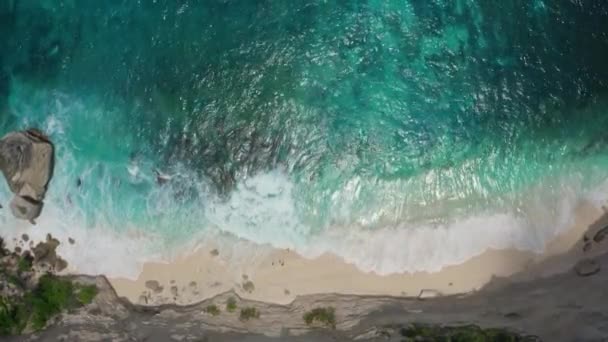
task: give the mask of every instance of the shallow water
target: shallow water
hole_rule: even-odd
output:
[[[263,244],[294,248],[307,257],[331,251],[367,270],[383,273],[435,269],[462,261],[490,247],[542,250],[545,242],[570,224],[574,208],[583,198],[602,204],[608,164],[605,130],[608,126],[608,6],[602,2],[542,1],[490,3],[485,1],[229,1],[43,1],[25,0],[0,3],[0,104],[2,132],[34,125],[48,132],[57,145],[57,168],[37,230],[81,237],[82,243],[68,255],[81,271],[133,274],[139,261],[166,256],[222,231]],[[11,234],[25,225],[0,212],[0,231]],[[156,170],[172,179],[157,185]],[[0,200],[5,204],[9,192],[3,186]],[[109,252],[116,258],[100,264]]]

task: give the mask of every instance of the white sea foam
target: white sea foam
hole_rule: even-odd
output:
[[[513,248],[541,252],[548,241],[571,225],[577,204],[584,199],[591,199],[598,207],[605,204],[608,191],[608,181],[587,194],[575,177],[554,182],[558,187],[539,186],[526,194],[524,203],[512,208],[478,210],[466,216],[446,218],[441,224],[413,223],[390,226],[372,226],[379,220],[359,220],[357,224],[341,224],[314,228],[300,218],[295,186],[287,175],[278,169],[240,181],[227,199],[218,197],[190,171],[184,169],[166,170],[174,176],[167,187],[154,186],[154,166],[144,160],[138,160],[137,173],[128,159],[108,162],[76,160],[73,154],[79,147],[70,145],[66,133],[73,129],[65,119],[74,113],[88,107],[64,95],[51,95],[53,104],[44,103],[37,105],[51,107],[42,128],[56,139],[58,154],[55,172],[42,215],[35,226],[14,219],[6,209],[0,210],[0,234],[13,246],[25,232],[35,241],[44,240],[48,232],[62,241],[58,252],[70,263],[70,271],[135,278],[145,261],[167,261],[186,250],[195,249],[197,243],[223,233],[259,244],[254,250],[232,249],[232,261],[246,263],[248,253],[259,253],[268,246],[294,249],[305,257],[315,257],[325,253],[334,253],[363,270],[384,274],[399,272],[436,271],[447,265],[458,264],[490,248],[498,249]],[[336,196],[338,203],[335,215],[342,222],[347,220],[350,213],[346,199],[357,195],[359,189],[356,178],[345,186],[344,193]],[[8,203],[11,195],[3,181],[0,190],[0,204]],[[29,102],[16,106],[17,110],[39,112]],[[190,186],[198,195],[190,199],[185,191]],[[83,179],[82,190],[76,187],[76,178]],[[28,125],[28,115],[22,115],[24,125]],[[75,245],[67,243],[68,237],[76,239]],[[178,200],[178,196],[186,196],[187,200]],[[122,180],[123,188],[116,187]]]
[[[313,234],[310,229],[298,221],[291,191],[293,187],[287,178],[278,171],[248,179],[247,184],[240,184],[227,203],[216,203],[211,207],[209,215],[220,230],[260,244],[270,244],[276,247],[294,249],[304,256],[312,258],[325,253],[334,253],[363,270],[380,274],[421,271],[438,271],[445,266],[461,263],[489,249],[517,249],[538,252],[542,252],[547,242],[573,225],[574,210],[583,198],[572,188],[565,187],[560,190],[561,197],[532,196],[526,204],[525,212],[516,210],[503,213],[487,213],[461,218],[456,218],[447,223],[439,225],[422,224],[377,228],[369,228],[357,226],[329,227],[319,234]]]
[[[299,221],[293,195],[293,186],[286,175],[276,171],[250,178],[239,184],[228,200],[221,200],[210,195],[204,198],[206,205],[201,208],[207,220],[198,232],[193,232],[192,238],[172,246],[173,250],[166,250],[167,245],[162,242],[170,232],[153,233],[145,227],[139,227],[128,221],[118,222],[100,209],[92,224],[88,224],[84,210],[70,205],[66,199],[72,176],[67,174],[64,167],[59,167],[43,213],[36,226],[13,219],[6,210],[0,211],[0,233],[11,241],[26,232],[35,241],[43,240],[48,232],[62,241],[58,252],[70,263],[70,271],[135,278],[146,261],[168,261],[186,249],[195,249],[197,241],[204,241],[218,233],[224,233],[261,245],[292,249],[306,257],[313,258],[327,252],[338,255],[362,270],[379,274],[421,271],[438,271],[444,266],[462,263],[490,248],[501,249],[513,248],[530,251],[541,252],[547,242],[572,224],[574,209],[581,198],[573,191],[565,191],[558,202],[530,201],[527,213],[487,213],[455,220],[441,225],[404,225],[396,227],[370,228],[358,226],[332,226],[318,233]],[[246,262],[248,254],[261,252],[253,249],[231,254],[233,262]],[[175,204],[165,198],[160,204],[165,209]],[[8,200],[7,191],[3,191],[0,199],[4,204]],[[69,236],[77,241],[74,245],[65,243]],[[602,202],[598,193],[592,194],[598,204]]]

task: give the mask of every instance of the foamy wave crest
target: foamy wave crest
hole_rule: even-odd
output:
[[[446,266],[461,263],[490,249],[516,249],[541,253],[547,243],[573,224],[575,208],[584,200],[589,200],[591,194],[581,195],[574,179],[571,184],[546,193],[541,191],[543,187],[534,190],[520,208],[502,213],[490,212],[462,218],[451,218],[447,223],[438,225],[422,224],[405,224],[393,227],[331,226],[317,234],[298,220],[296,206],[293,197],[293,186],[286,175],[276,171],[251,178],[239,185],[228,201],[215,203],[209,207],[207,215],[218,230],[260,244],[268,244],[280,248],[292,248],[305,257],[313,258],[325,253],[332,253],[343,258],[364,271],[382,274],[423,271],[437,271]]]
[[[333,223],[317,225],[306,222],[296,186],[285,172],[276,170],[250,177],[240,181],[228,197],[219,196],[193,171],[176,165],[165,171],[170,179],[165,185],[155,184],[154,161],[145,157],[130,159],[129,141],[135,137],[123,137],[126,141],[96,142],[90,137],[74,141],[77,134],[89,121],[113,115],[99,114],[105,108],[93,99],[80,100],[55,92],[35,92],[33,97],[16,87],[12,106],[23,127],[34,123],[51,135],[57,146],[57,159],[55,173],[48,192],[44,210],[36,226],[14,219],[6,209],[0,211],[0,233],[11,244],[17,244],[24,232],[37,241],[44,240],[48,232],[63,242],[58,251],[69,263],[70,271],[133,278],[137,276],[145,261],[169,261],[222,233],[258,244],[255,250],[235,253],[235,262],[243,262],[248,252],[257,253],[268,246],[294,249],[302,255],[311,258],[330,252],[366,271],[382,274],[421,271],[437,271],[446,266],[460,263],[487,250],[512,248],[540,252],[550,240],[572,224],[575,209],[582,200],[590,200],[598,206],[605,204],[608,182],[588,193],[582,181],[586,176],[574,173],[567,177],[535,186],[501,207],[475,208],[458,217],[443,217],[434,224],[424,221],[408,222],[407,218],[390,220],[352,220],[349,199],[355,197],[358,179],[348,183],[336,197]],[[384,215],[382,206],[375,203],[365,214],[371,217]],[[0,190],[0,203],[7,203],[11,195],[3,181]],[[88,144],[92,152],[82,153],[79,144]],[[603,175],[603,170],[596,170],[595,179]],[[67,243],[68,237],[77,240],[75,244]],[[394,221],[403,223],[390,225],[383,223]],[[104,124],[109,132],[112,128],[110,124]]]

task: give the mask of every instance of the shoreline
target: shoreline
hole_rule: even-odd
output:
[[[131,302],[144,305],[172,304],[187,305],[199,302],[232,290],[242,298],[277,304],[288,304],[298,296],[316,294],[334,293],[352,295],[378,295],[402,297],[432,297],[473,292],[480,289],[495,277],[508,277],[527,270],[554,256],[564,254],[573,248],[593,223],[606,219],[607,214],[590,203],[582,203],[577,207],[571,227],[549,242],[542,254],[513,249],[499,250],[489,249],[461,264],[444,267],[441,271],[432,273],[421,272],[387,275],[378,275],[361,271],[354,266],[333,255],[326,254],[314,259],[307,259],[289,250],[256,248],[255,244],[240,240],[232,247],[233,251],[220,249],[214,245],[208,244],[200,247],[193,253],[177,258],[171,263],[148,262],[143,265],[142,271],[136,280],[121,278],[108,278],[119,296],[127,298]],[[573,266],[577,257],[567,257],[554,264],[536,275],[541,276],[562,272]],[[251,251],[248,255],[233,256],[235,248]]]

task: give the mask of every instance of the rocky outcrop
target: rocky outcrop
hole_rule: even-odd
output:
[[[33,222],[40,215],[48,185],[53,175],[54,161],[54,146],[46,136],[39,131],[34,129],[9,133],[0,140],[0,168],[11,190],[15,195],[10,204],[11,211],[15,217]]]
[[[165,305],[155,307],[134,305],[118,297],[105,277],[74,277],[77,282],[97,285],[99,293],[90,305],[80,309],[64,313],[56,323],[43,332],[15,338],[16,341],[279,341],[433,341],[418,337],[433,333],[449,334],[453,326],[460,333],[480,333],[479,327],[486,329],[486,334],[519,333],[521,338],[495,340],[533,341],[604,341],[608,333],[608,292],[603,290],[608,280],[608,273],[599,272],[591,276],[580,277],[574,271],[522,282],[496,278],[494,285],[474,293],[425,299],[328,294],[301,296],[287,306],[241,299],[234,293],[229,292],[190,306]],[[331,325],[307,324],[305,315],[319,308],[331,308]],[[243,320],[240,313],[253,308],[257,314],[254,318]],[[597,258],[598,263],[608,263],[608,254]],[[226,308],[231,301],[235,304],[231,311]]]

